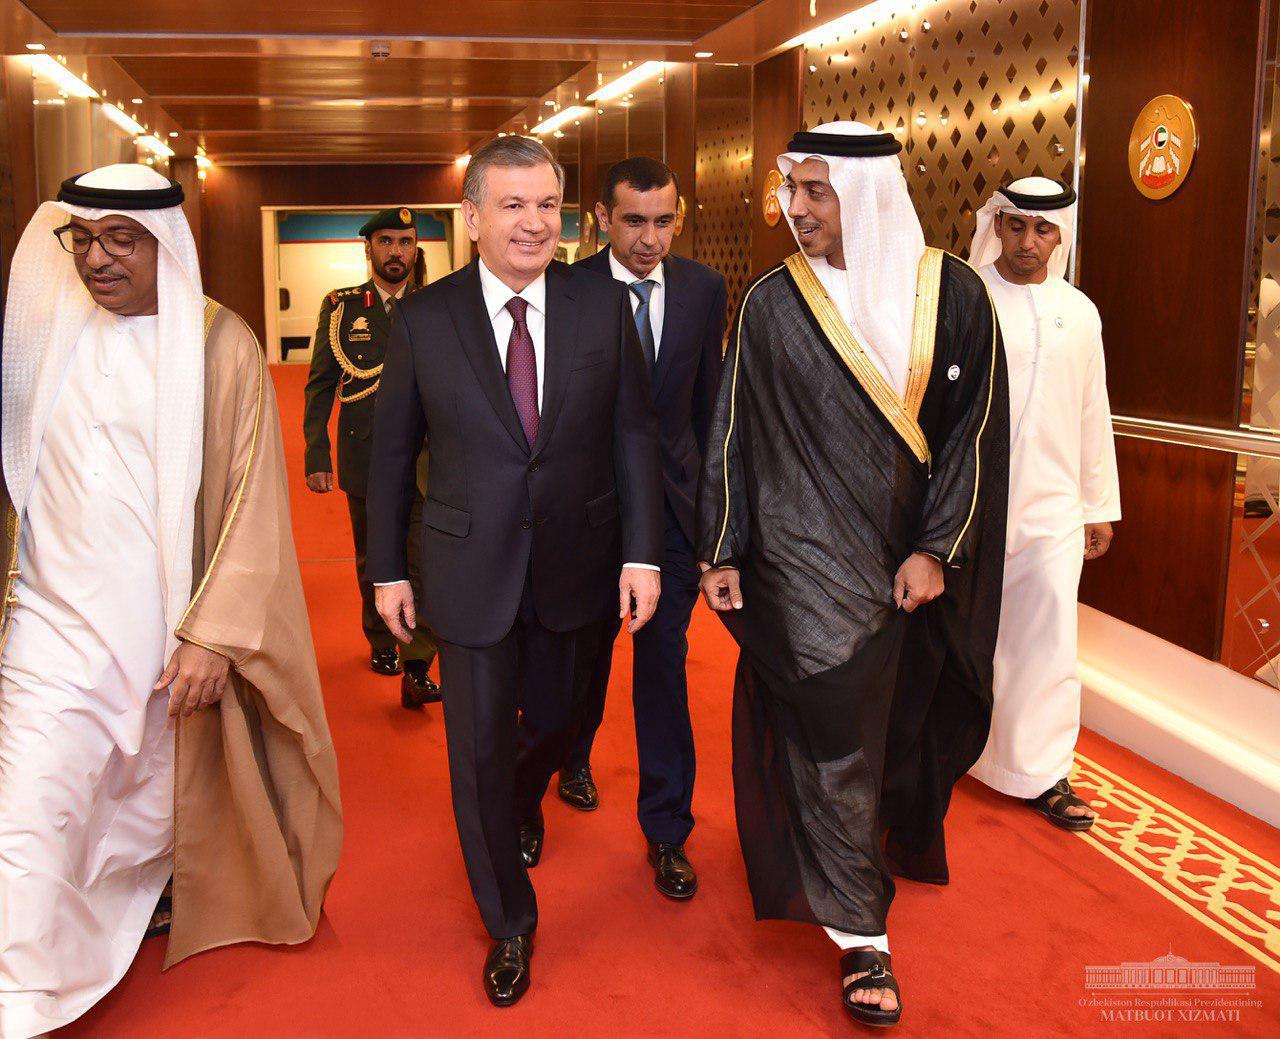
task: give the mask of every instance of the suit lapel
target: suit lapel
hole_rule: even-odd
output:
[[[674,265],[664,259],[664,316],[662,338],[658,345],[656,361],[651,384],[651,396],[656,399],[678,352],[683,346],[684,323],[679,320],[688,302],[683,281],[675,271]]]
[[[528,443],[511,397],[482,291],[477,261],[473,260],[448,297],[450,312],[465,354],[496,414],[515,442],[524,450],[528,451]]]
[[[568,268],[553,264],[546,272],[546,315],[544,359],[546,367],[543,382],[543,400],[537,441],[534,447],[535,454],[548,442],[563,402],[577,345],[578,311],[574,303]]]

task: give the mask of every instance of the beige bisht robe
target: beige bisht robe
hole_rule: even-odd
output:
[[[176,736],[173,918],[165,962],[166,968],[199,951],[242,941],[297,945],[314,935],[327,888],[337,867],[342,830],[336,761],[327,724],[291,528],[283,448],[274,391],[257,340],[239,317],[211,302],[206,307],[204,470],[196,506],[192,600],[177,629],[178,638],[214,649],[231,659],[230,679],[221,704],[178,720]],[[17,518],[2,480],[0,504],[4,518],[0,558],[7,560],[2,629],[7,630],[12,604],[18,540]]]

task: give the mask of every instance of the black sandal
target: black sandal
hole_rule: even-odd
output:
[[[1074,794],[1067,778],[1063,778],[1051,788],[1035,798],[1024,799],[1025,803],[1056,826],[1069,831],[1082,831],[1090,829],[1095,821],[1094,817],[1069,815],[1066,810],[1073,807],[1091,808],[1089,804]]]
[[[875,1027],[890,1027],[900,1020],[902,1006],[899,986],[891,971],[891,955],[872,949],[853,949],[846,952],[841,958],[842,1001],[845,1008],[856,1021]],[[875,1004],[853,1002],[850,997],[853,993],[872,989],[890,990],[894,993],[899,1005],[895,1010],[885,1010]],[[864,974],[854,980],[845,980],[856,974]]]
[[[172,894],[166,893],[160,896],[152,916],[153,921],[157,915],[167,914],[169,919],[162,923],[156,924],[148,928],[144,935],[144,940],[166,935],[170,932],[172,917]]]

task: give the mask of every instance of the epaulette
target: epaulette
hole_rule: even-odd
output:
[[[357,295],[362,291],[362,285],[348,288],[336,290],[330,293],[329,298],[330,302],[336,305],[342,298]]]

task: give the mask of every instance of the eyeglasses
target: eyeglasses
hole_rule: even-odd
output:
[[[96,241],[108,255],[119,258],[127,257],[133,254],[138,241],[152,236],[147,233],[138,233],[120,229],[108,230],[95,235],[80,227],[68,224],[54,230],[54,235],[64,250],[75,255],[86,255]]]

